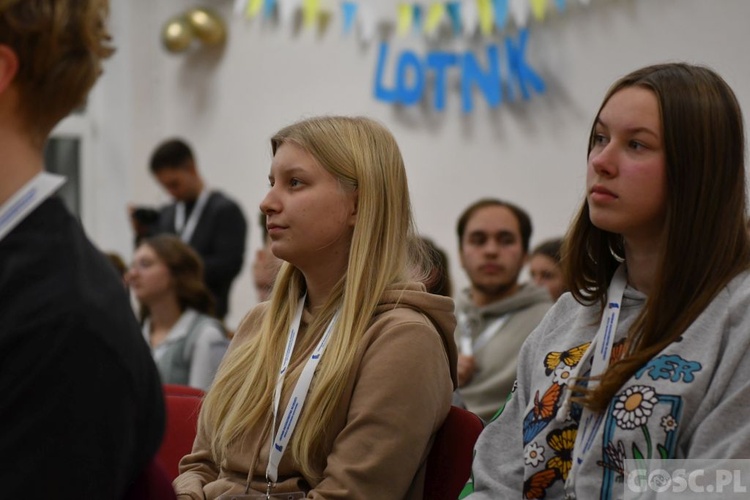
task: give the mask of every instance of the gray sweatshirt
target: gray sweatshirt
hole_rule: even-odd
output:
[[[477,369],[469,383],[458,390],[460,396],[467,409],[480,416],[483,420],[488,421],[495,415],[509,395],[516,377],[517,357],[523,343],[540,322],[552,304],[548,291],[532,284],[525,284],[512,296],[478,308],[471,299],[468,290],[464,290],[456,300],[456,314],[458,321],[456,332],[456,341],[460,346],[461,338],[465,331],[470,331],[472,342],[476,343],[474,350],[474,356]],[[495,328],[495,321],[502,317],[504,321],[495,332],[486,332],[492,335],[486,342],[479,339],[486,330]]]
[[[523,346],[519,358],[517,386],[501,414],[485,428],[476,445],[472,479],[465,490],[471,500],[533,498],[619,499],[624,497],[623,460],[637,458],[750,458],[750,282],[750,272],[745,272],[734,279],[718,295],[681,337],[649,361],[618,391],[594,434],[593,447],[583,456],[571,488],[565,487],[572,463],[572,453],[581,413],[580,405],[573,404],[570,411],[559,411],[567,389],[568,375],[580,363],[591,361],[582,354],[596,334],[599,324],[599,306],[583,307],[567,293],[561,298]],[[644,295],[628,286],[625,293],[615,338],[615,354],[645,301]]]

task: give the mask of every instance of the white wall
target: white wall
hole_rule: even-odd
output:
[[[113,29],[119,52],[107,65],[107,74],[95,93],[101,103],[98,126],[102,143],[98,156],[102,194],[98,198],[96,226],[88,230],[101,246],[130,255],[130,237],[123,206],[126,202],[153,203],[167,201],[147,173],[148,156],[156,143],[169,136],[182,135],[194,144],[202,172],[211,185],[222,189],[241,203],[251,223],[249,249],[241,278],[234,286],[229,324],[234,326],[255,301],[249,274],[251,259],[261,237],[257,222],[258,205],[266,189],[270,156],[268,138],[279,128],[302,117],[320,114],[365,114],[384,122],[397,137],[406,161],[417,221],[421,231],[449,251],[455,285],[467,285],[458,262],[454,232],[455,220],[464,207],[481,196],[497,196],[527,207],[536,226],[531,244],[563,233],[581,198],[584,178],[586,140],[591,121],[610,82],[633,69],[657,61],[682,60],[709,65],[719,71],[734,88],[744,109],[750,114],[750,65],[746,64],[750,3],[745,0],[593,0],[588,8],[570,0],[568,12],[531,24],[527,60],[545,78],[549,91],[527,102],[505,103],[492,111],[479,96],[473,114],[463,115],[457,92],[451,92],[445,111],[437,114],[429,105],[406,109],[376,101],[372,95],[378,44],[366,45],[342,34],[338,2],[329,1],[334,13],[326,33],[298,32],[233,16],[231,0],[204,1],[226,17],[231,36],[223,50],[196,50],[180,55],[166,53],[159,44],[160,26],[171,16],[198,4],[181,0],[113,0]],[[390,74],[398,51],[407,48],[423,55],[430,45],[422,36],[399,39],[391,34]],[[461,38],[441,43],[440,47],[456,51],[479,49],[484,45]],[[381,17],[394,17],[398,0],[371,0]],[[487,41],[503,43],[500,35]]]

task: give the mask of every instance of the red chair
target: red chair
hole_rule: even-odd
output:
[[[176,500],[176,495],[171,484],[171,480],[167,476],[166,472],[158,459],[153,459],[148,465],[135,482],[129,489],[124,500]]]
[[[190,453],[196,436],[198,418],[202,401],[202,396],[186,394],[171,394],[165,389],[166,419],[166,427],[164,437],[160,448],[156,456],[164,468],[171,482],[177,477],[179,461],[186,455]]]
[[[452,406],[446,419],[437,433],[427,460],[424,496],[424,500],[456,500],[470,476],[474,445],[484,426],[482,420],[476,415],[466,410]]]
[[[163,384],[163,391],[165,396],[170,395],[188,395],[192,396],[203,397],[205,393],[201,389],[185,385],[171,384]]]

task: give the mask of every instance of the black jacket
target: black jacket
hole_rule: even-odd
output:
[[[244,258],[247,230],[247,224],[243,213],[237,204],[220,192],[214,190],[209,196],[200,218],[188,243],[200,254],[204,263],[204,272],[206,284],[216,299],[216,316],[223,320],[228,310],[228,298],[232,283],[242,268]],[[159,218],[155,225],[150,229],[149,234],[167,233],[176,234],[175,223],[176,204],[172,203],[160,209]]]
[[[144,341],[121,280],[108,260],[90,243],[79,224],[56,196],[46,200],[0,241],[0,456],[4,457],[0,473],[2,498],[120,499],[158,449],[164,430],[164,405],[160,380],[148,346]]]

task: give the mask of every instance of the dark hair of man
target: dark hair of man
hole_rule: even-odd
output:
[[[486,207],[498,206],[506,208],[511,211],[518,222],[524,253],[528,253],[530,240],[532,232],[532,225],[530,217],[526,211],[514,204],[497,199],[485,198],[479,200],[466,208],[459,218],[457,225],[457,232],[459,243],[459,248],[462,248],[463,242],[463,237],[467,224],[476,211]]]
[[[193,152],[186,142],[180,139],[175,138],[166,141],[160,144],[152,154],[150,162],[150,171],[154,174],[164,169],[171,168],[187,168],[190,162],[194,160]]]
[[[622,78],[609,89],[597,116],[613,94],[625,88],[639,87],[651,90],[659,103],[666,168],[667,204],[665,244],[654,286],[639,316],[629,331],[626,356],[609,367],[593,391],[582,390],[579,401],[595,410],[603,410],[626,381],[650,359],[679,338],[731,279],[748,268],[750,250],[745,228],[746,206],[744,152],[745,141],[742,114],[734,93],[721,77],[708,68],[679,63],[647,66]],[[622,236],[596,228],[590,221],[588,204],[585,200],[566,237],[563,250],[564,272],[568,288],[579,303],[605,305],[608,286],[615,271],[625,257]],[[595,133],[592,125],[588,146],[589,153],[593,146]]]

